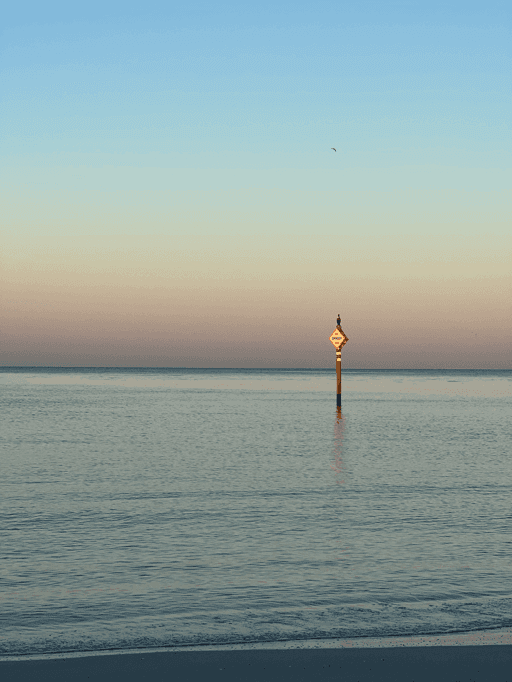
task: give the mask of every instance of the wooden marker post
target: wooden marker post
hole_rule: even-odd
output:
[[[341,379],[341,348],[346,344],[349,339],[344,333],[341,327],[341,320],[340,315],[338,315],[336,328],[330,337],[330,340],[336,348],[336,364],[337,386],[337,407],[341,407],[341,386],[342,388]]]

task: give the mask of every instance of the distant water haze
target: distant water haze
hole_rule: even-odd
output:
[[[175,366],[202,367],[329,367],[334,364],[334,351],[328,339],[335,326],[338,311],[350,340],[341,353],[344,368],[509,368],[511,363],[510,253],[502,236],[489,237],[484,244],[478,237],[393,235],[368,237],[268,235],[238,237],[200,234],[186,237],[41,237],[29,239],[7,239],[2,253],[2,345],[0,363],[4,366]]]

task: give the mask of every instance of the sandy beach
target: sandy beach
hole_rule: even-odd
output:
[[[442,682],[478,681],[512,682],[512,647],[507,646],[469,647],[414,647],[399,649],[287,650],[186,652],[93,656],[70,659],[0,662],[0,677],[6,682],[80,682],[90,680],[97,682],[135,682],[141,680],[152,682],[179,680],[191,682],[209,681],[286,682],[342,680],[346,682]]]
[[[413,646],[410,641],[402,646],[316,648],[236,650],[231,649],[145,652],[122,654],[85,655],[71,658],[62,657],[33,660],[25,659],[0,662],[0,678],[6,682],[48,682],[72,681],[119,682],[183,680],[189,682],[209,681],[286,682],[341,680],[345,682],[486,682],[512,682],[512,645],[467,645]]]

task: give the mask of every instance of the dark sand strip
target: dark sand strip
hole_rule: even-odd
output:
[[[512,645],[488,645],[484,646],[395,647],[371,649],[367,648],[222,651],[180,651],[103,655],[43,660],[0,661],[0,682],[84,682],[88,680],[99,682],[174,681],[195,682],[299,682],[303,681],[378,682],[512,682]]]

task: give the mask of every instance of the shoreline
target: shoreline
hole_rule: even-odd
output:
[[[158,682],[171,681],[202,682],[306,682],[428,682],[460,682],[465,679],[474,682],[512,682],[512,644],[503,645],[461,645],[403,646],[372,648],[358,647],[239,650],[142,652],[129,654],[92,655],[72,658],[66,657],[43,660],[0,661],[0,678],[6,682],[61,682],[94,680],[98,682]]]
[[[160,653],[199,653],[203,652],[260,651],[328,650],[347,649],[383,649],[406,648],[496,646],[512,646],[512,627],[489,630],[442,634],[412,635],[381,637],[337,638],[321,639],[287,640],[217,644],[198,644],[158,647],[72,651],[24,654],[0,655],[0,663],[7,662],[37,661],[87,658],[109,656],[123,656],[138,655],[142,656]]]

